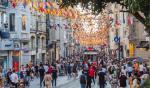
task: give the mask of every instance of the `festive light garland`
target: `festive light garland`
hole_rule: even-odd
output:
[[[77,40],[81,45],[88,46],[103,45],[109,44],[108,43],[108,33],[109,35],[108,31],[110,26],[109,27],[109,22],[110,20],[108,14],[104,13],[102,15],[102,13],[97,16],[93,16],[92,14],[83,13],[85,14],[80,13],[80,19],[76,19],[76,20],[72,22],[72,27],[74,30],[74,35]],[[83,11],[79,11],[77,12],[81,12]]]
[[[23,4],[24,7],[28,6],[29,7],[31,11],[36,11],[41,13],[48,14],[56,16],[64,17],[68,18],[75,19],[77,18],[77,14],[75,10],[74,12],[74,9],[70,7],[66,9],[67,8],[59,8],[59,5],[55,2],[50,1],[44,2],[41,0],[10,0],[10,3],[13,8],[16,8],[19,4]],[[61,2],[61,0],[60,0],[60,4]]]
[[[74,35],[76,40],[81,44],[87,46],[101,45],[105,45],[108,44],[108,33],[111,26],[110,23],[110,21],[114,22],[114,26],[117,27],[119,27],[121,24],[120,20],[114,20],[114,18],[110,16],[109,15],[107,11],[108,10],[105,10],[101,13],[99,15],[95,16],[89,13],[91,12],[87,10],[81,11],[81,9],[75,8],[77,9],[73,8],[70,7],[66,9],[67,8],[59,8],[59,5],[55,2],[50,1],[44,2],[41,0],[10,0],[11,5],[14,9],[15,8],[20,4],[23,4],[24,7],[28,6],[29,7],[31,11],[36,11],[41,13],[48,14],[55,16],[63,17],[66,18],[70,18],[71,20],[71,24],[72,28],[74,31]],[[51,26],[52,28],[53,26],[56,30],[56,26],[62,27],[60,25],[56,24]],[[132,23],[132,22],[129,18],[128,23]],[[67,26],[64,25],[66,29],[68,29]],[[60,0],[60,4],[61,2],[61,0]]]

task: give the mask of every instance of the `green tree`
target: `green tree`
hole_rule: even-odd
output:
[[[143,24],[145,25],[145,30],[150,36],[150,0],[62,0],[61,8],[62,7],[75,6],[79,4],[81,4],[82,7],[87,9],[91,9],[94,14],[100,13],[104,8],[105,10],[105,8],[108,2],[109,3],[115,3],[119,4],[124,7],[126,7],[127,11],[125,12],[129,12],[131,14]],[[88,7],[91,6],[90,8]]]

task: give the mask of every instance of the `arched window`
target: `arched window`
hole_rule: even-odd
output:
[[[45,48],[45,38],[43,37],[41,38],[42,48]]]
[[[35,37],[33,35],[31,38],[31,49],[34,49],[35,47]]]

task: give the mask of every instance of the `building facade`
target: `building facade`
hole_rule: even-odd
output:
[[[13,45],[13,40],[12,42],[9,38],[10,35],[9,34],[8,28],[7,13],[6,8],[7,10],[8,1],[6,0],[7,1],[1,0],[0,1],[0,64],[5,68],[7,68],[11,65],[9,65],[10,49],[11,51],[13,47],[12,43]]]
[[[111,26],[109,30],[109,47],[112,54],[117,56],[118,59],[122,59],[128,56],[127,53],[129,40],[128,39],[129,32],[128,23],[128,13],[123,12],[119,12],[123,9],[122,8],[120,5],[115,4],[111,4],[110,8],[109,9],[109,13],[111,24]]]
[[[113,52],[113,54],[117,55],[118,59],[120,56],[120,60],[122,58],[135,58],[139,57],[145,59],[146,59],[150,58],[150,52],[149,48],[150,44],[149,45],[150,40],[148,39],[150,39],[146,32],[144,30],[144,25],[138,21],[135,17],[128,13],[124,12],[125,11],[122,7],[118,6],[120,5],[112,4],[110,10],[109,8],[110,12],[109,14],[112,22],[112,26],[110,30],[109,31],[109,46],[110,48]]]
[[[31,12],[30,8],[27,6],[22,5],[21,3],[16,6],[15,9],[8,1],[6,6],[5,7],[6,3],[2,2],[0,6],[0,48],[0,61],[1,65],[5,68],[14,68],[17,70],[19,70],[20,66],[23,65],[30,64],[30,63],[34,64],[42,62],[45,62],[46,58],[46,19],[44,15],[35,12]]]
[[[31,62],[33,62],[33,64],[37,64],[41,62],[45,63],[46,59],[46,16],[36,12],[32,12],[31,15],[31,22],[30,26],[31,24],[30,33],[30,54]]]
[[[73,31],[71,27],[71,23],[70,20],[65,18],[61,17],[50,16],[50,27],[49,36],[50,34],[49,39],[50,39],[49,44],[50,47],[48,48],[50,48],[48,54],[49,52],[48,56],[49,54],[48,58],[49,57],[48,59],[50,59],[50,62],[56,61],[67,57],[72,55],[74,50],[73,45],[74,45],[73,42]]]

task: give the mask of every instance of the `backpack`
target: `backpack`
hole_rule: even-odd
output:
[[[85,75],[81,75],[80,80],[81,85],[82,84],[86,84],[86,79]]]

